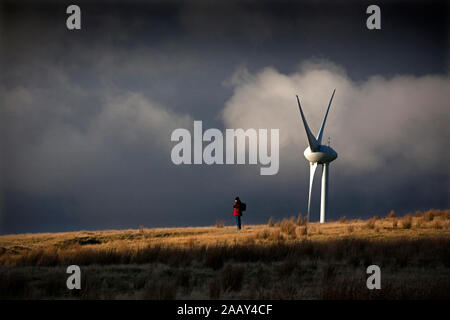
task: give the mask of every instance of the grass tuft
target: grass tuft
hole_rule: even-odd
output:
[[[410,216],[404,216],[401,220],[402,228],[405,229],[411,229],[412,225],[412,217]]]

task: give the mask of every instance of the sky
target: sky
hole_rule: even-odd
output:
[[[445,1],[378,1],[381,11],[381,30],[368,30],[366,8],[373,3],[361,1],[332,2],[328,1],[78,1],[81,11],[81,30],[67,30],[66,25],[68,3],[61,1],[0,1],[0,234],[131,228],[214,225],[217,220],[233,224],[232,204],[237,195],[248,205],[242,223],[266,223],[270,216],[276,219],[306,213],[310,166],[302,154],[308,144],[294,95],[300,95],[306,117],[313,132],[318,131],[332,91],[336,90],[324,134],[339,155],[330,166],[328,219],[383,216],[393,209],[398,215],[419,210],[449,207],[449,102],[450,98],[449,9]],[[277,175],[260,176],[260,165],[175,165],[171,160],[171,133],[178,128],[192,129],[194,120],[202,121],[204,130],[208,128],[263,128],[280,130],[280,167]],[[317,169],[313,189],[311,221],[319,220],[320,173]]]

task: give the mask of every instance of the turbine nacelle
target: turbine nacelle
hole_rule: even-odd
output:
[[[305,158],[311,163],[316,163],[320,164],[329,163],[337,158],[337,152],[332,148],[328,146],[324,145],[320,145],[317,150],[319,151],[313,152],[309,146],[305,149],[304,154]]]

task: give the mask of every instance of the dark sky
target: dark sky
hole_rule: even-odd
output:
[[[308,164],[302,154],[307,143],[294,96],[301,93],[306,115],[314,132],[318,129],[332,90],[337,90],[324,133],[340,156],[330,167],[329,219],[386,215],[392,208],[399,214],[417,210],[449,207],[449,105],[450,93],[449,64],[449,10],[446,1],[379,1],[382,29],[373,31],[366,29],[366,8],[372,2],[356,1],[159,1],[142,2],[78,1],[82,14],[82,30],[67,31],[65,11],[70,2],[0,1],[0,234],[91,229],[210,225],[219,219],[232,224],[232,201],[237,194],[248,204],[243,223],[265,223],[269,217],[281,218],[306,212],[309,172]],[[259,165],[174,165],[171,160],[171,132],[177,128],[192,128],[193,120],[203,120],[203,128],[280,128],[280,171],[275,176],[259,176]],[[311,220],[319,219],[320,174],[316,173]]]

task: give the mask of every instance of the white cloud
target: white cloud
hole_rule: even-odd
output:
[[[344,69],[329,62],[309,61],[301,65],[297,71],[291,74],[283,74],[272,68],[266,68],[255,74],[251,74],[243,67],[238,68],[228,83],[235,86],[233,95],[226,103],[222,115],[226,128],[280,128],[280,155],[286,167],[279,170],[290,170],[292,165],[298,166],[299,161],[306,161],[303,157],[303,151],[307,146],[306,137],[299,113],[295,96],[299,94],[306,117],[313,132],[318,132],[332,92],[336,87],[336,94],[328,118],[324,134],[324,142],[331,136],[331,145],[339,154],[338,159],[340,166],[355,174],[365,171],[377,170],[389,165],[389,170],[398,169],[425,171],[429,173],[441,171],[442,164],[450,161],[450,152],[446,147],[450,134],[448,123],[450,92],[450,79],[446,76],[396,76],[389,79],[379,76],[375,76],[363,82],[354,82],[347,75]]]

